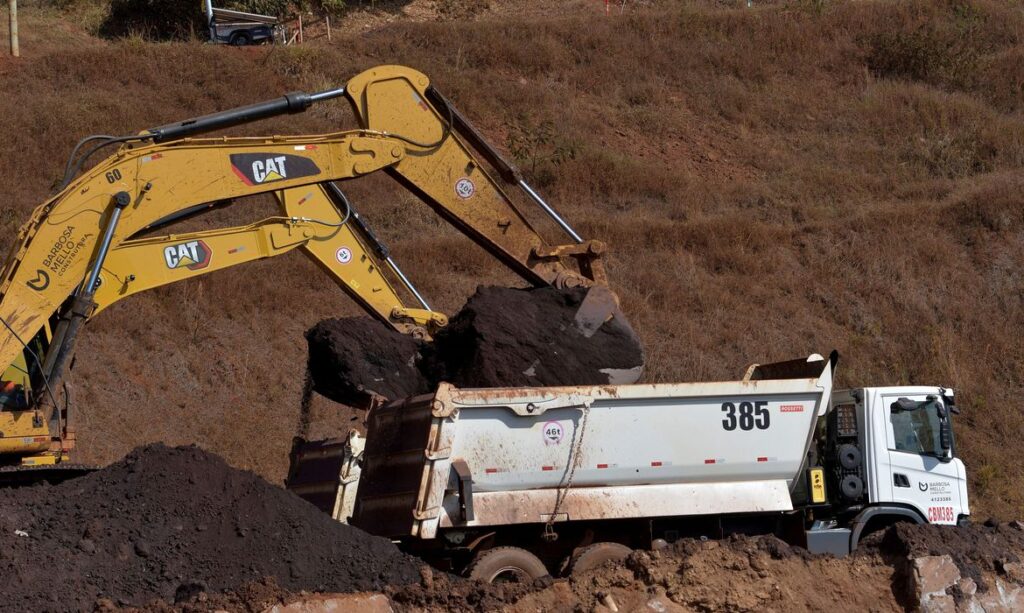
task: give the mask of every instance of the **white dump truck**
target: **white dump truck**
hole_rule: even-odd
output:
[[[866,535],[897,522],[956,524],[969,517],[965,466],[956,456],[950,416],[958,412],[950,389],[924,386],[832,390],[837,354],[826,359],[817,354],[801,360],[751,366],[741,381],[536,388],[460,389],[444,384],[433,394],[396,401],[370,411],[364,452],[353,451],[351,441],[296,449],[288,485],[337,517],[374,534],[390,538],[440,567],[490,581],[503,578],[527,579],[585,569],[638,548],[655,548],[683,537],[721,537],[732,533],[773,534],[815,552],[848,553]]]

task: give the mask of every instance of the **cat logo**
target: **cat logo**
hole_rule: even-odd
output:
[[[286,154],[264,153],[251,153],[247,154],[235,154],[229,155],[233,172],[247,185],[252,186],[294,178],[301,178],[320,174],[320,170],[311,159],[301,156]]]
[[[191,270],[198,270],[206,268],[211,260],[212,252],[206,243],[200,239],[179,244],[169,246],[164,249],[164,256],[167,267],[171,269],[184,268]]]

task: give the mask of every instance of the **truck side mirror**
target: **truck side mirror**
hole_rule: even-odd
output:
[[[948,453],[952,449],[951,438],[951,434],[948,420],[944,420],[940,422],[940,444],[943,451]]]
[[[940,444],[943,454],[939,459],[942,461],[947,462],[951,460],[950,451],[952,448],[952,435],[948,411],[940,400],[935,403],[935,409],[939,418],[939,434]]]

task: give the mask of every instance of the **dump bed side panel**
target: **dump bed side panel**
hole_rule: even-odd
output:
[[[818,410],[820,391],[764,392],[752,386],[739,386],[715,396],[596,400],[590,407],[553,409],[537,416],[521,416],[506,407],[462,407],[452,456],[465,459],[473,471],[474,490],[484,492],[557,487],[575,461],[574,485],[579,487],[691,482],[727,482],[761,480],[793,480],[803,460],[804,442]]]

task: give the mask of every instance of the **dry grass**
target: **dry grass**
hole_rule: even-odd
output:
[[[0,59],[0,114],[4,119],[0,229],[8,237],[33,206],[45,197],[75,139],[96,132],[125,133],[191,115],[274,96],[293,88],[321,88],[376,63],[405,63],[421,69],[497,143],[514,147],[525,130],[555,126],[528,164],[549,196],[585,234],[610,242],[609,271],[627,312],[648,346],[650,381],[735,377],[747,363],[839,349],[841,384],[933,383],[957,387],[965,410],[958,424],[959,448],[970,466],[976,515],[1022,516],[1024,407],[1024,206],[1022,202],[1024,147],[1024,13],[1018,2],[860,2],[842,5],[790,2],[748,11],[683,2],[632,3],[627,14],[607,18],[578,4],[557,12],[552,2],[517,0],[464,21],[393,22],[366,34],[338,37],[332,46],[246,50],[182,44],[100,43],[32,54],[16,65]],[[283,475],[302,385],[305,328],[321,318],[357,311],[313,266],[292,255],[146,294],[116,306],[89,325],[73,376],[83,420],[81,438],[95,460],[110,460],[143,441],[197,442],[276,480]],[[508,274],[382,177],[352,183],[349,193],[428,297],[449,313],[480,283],[512,283]],[[353,125],[340,104],[247,131],[325,131]],[[240,223],[258,214],[242,203],[216,222]],[[334,408],[320,401],[321,416],[329,420]]]

